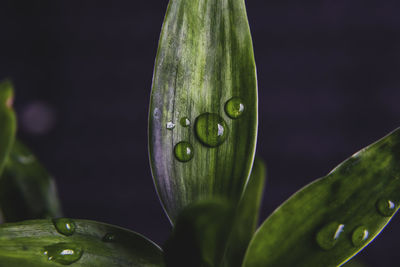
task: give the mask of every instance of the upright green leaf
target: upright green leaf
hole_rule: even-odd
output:
[[[215,196],[225,197],[237,202],[242,194],[250,172],[255,150],[257,123],[257,89],[255,65],[251,38],[246,13],[244,0],[170,0],[161,35],[155,66],[149,116],[149,146],[152,171],[158,193],[171,220],[174,221],[178,213],[187,205],[195,201]]]
[[[97,222],[82,220],[59,219],[57,220],[42,220],[26,221],[18,223],[7,223],[0,226],[0,266],[15,267],[27,266],[32,267],[60,266],[65,265],[88,267],[92,266],[101,267],[119,266],[122,267],[159,267],[164,266],[162,252],[160,248],[149,240],[138,234],[121,228]]]
[[[233,223],[234,214],[231,206],[227,202],[216,200],[206,200],[190,205],[184,209],[178,217],[172,234],[165,246],[165,256],[166,266],[171,267],[183,266],[198,267],[215,267],[220,266],[224,251],[226,247]]]
[[[16,117],[14,112],[12,108],[13,100],[13,87],[10,81],[5,81],[0,83],[0,174],[2,173],[4,166],[5,162],[13,144],[15,136],[16,128]]]
[[[259,216],[259,212],[266,176],[266,168],[263,162],[260,158],[256,157],[254,163],[249,181],[244,194],[240,202],[235,215],[234,223],[227,247],[224,257],[223,266],[230,267],[241,266],[242,264],[243,258],[249,243],[257,227]]]
[[[16,140],[10,154],[5,166],[4,171],[0,179],[0,209],[6,222],[12,222],[30,219],[52,218],[61,216],[61,210],[54,179],[48,173],[29,150],[17,140]]]
[[[310,184],[295,194],[283,204],[264,222],[251,241],[244,260],[243,267],[294,266],[338,266],[353,256],[375,238],[390,220],[400,206],[400,128],[382,139],[355,154],[337,167],[326,176]]]

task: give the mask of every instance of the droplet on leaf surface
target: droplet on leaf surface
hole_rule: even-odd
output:
[[[200,142],[207,146],[212,147],[216,147],[220,145],[225,141],[228,136],[229,132],[228,126],[222,117],[217,114],[213,113],[204,113],[197,117],[195,124],[195,129],[196,135]]]
[[[234,97],[232,98],[226,102],[225,107],[225,111],[228,116],[233,119],[236,119],[240,117],[244,111],[245,109],[245,105],[244,105],[242,100],[238,97]]]
[[[190,161],[193,157],[194,153],[193,147],[190,143],[183,141],[175,145],[174,152],[175,156],[177,160],[182,162],[186,162]]]
[[[321,248],[325,250],[329,250],[333,248],[336,244],[337,243],[340,236],[343,231],[345,226],[344,224],[340,224],[336,222],[333,222],[325,226],[317,233],[316,240],[318,244]]]
[[[185,127],[189,127],[191,125],[191,121],[186,117],[184,117],[180,119],[180,122],[181,126]]]
[[[56,219],[53,219],[53,223],[57,231],[61,234],[68,236],[70,236],[74,234],[76,227],[75,223],[70,219],[66,218],[60,218]]]
[[[66,243],[63,242],[51,245],[44,248],[45,250],[44,255],[47,256],[47,257],[49,261],[53,261],[63,265],[69,265],[77,261],[82,257],[83,251],[81,248],[76,245],[72,243]]]
[[[353,232],[352,235],[352,242],[354,246],[359,246],[363,244],[368,238],[369,237],[369,233],[366,227],[362,226],[358,226]]]
[[[396,205],[395,204],[395,203],[390,200],[382,198],[378,200],[376,204],[376,207],[380,214],[386,217],[392,216],[395,210]]]

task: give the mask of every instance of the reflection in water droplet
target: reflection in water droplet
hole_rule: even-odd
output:
[[[316,240],[318,244],[321,248],[325,250],[329,250],[333,248],[337,242],[341,234],[344,230],[345,225],[344,224],[340,224],[336,222],[332,222],[324,227],[318,232],[316,236]]]
[[[166,127],[168,130],[171,130],[175,128],[175,124],[172,122],[167,122]]]
[[[102,240],[105,242],[113,242],[115,239],[115,234],[111,233],[106,233],[103,238]]]
[[[185,127],[189,127],[191,123],[191,121],[186,117],[182,117],[184,118],[181,118],[180,122],[181,126]]]
[[[197,117],[195,124],[195,129],[196,135],[200,142],[207,146],[211,147],[215,147],[221,145],[226,139],[228,135],[229,130],[227,125],[225,121],[218,114],[212,113],[204,113]]]
[[[386,217],[392,216],[394,212],[396,207],[395,203],[388,199],[386,199],[382,198],[378,200],[376,204],[376,207],[379,212],[382,215]]]
[[[368,238],[369,237],[369,233],[366,227],[362,226],[358,226],[353,232],[352,237],[352,242],[354,245],[355,246],[359,246],[363,244]]]
[[[234,97],[232,98],[226,102],[225,107],[225,111],[230,118],[235,119],[236,119],[242,115],[245,109],[245,105],[244,105],[242,100],[238,97]]]
[[[186,162],[190,161],[193,157],[194,153],[193,147],[190,143],[186,142],[183,141],[175,145],[174,152],[176,159],[182,162]]]
[[[62,242],[45,247],[44,255],[47,256],[47,257],[49,261],[53,261],[63,265],[69,265],[77,261],[82,257],[83,251],[82,249],[75,244],[71,243],[64,243]]]
[[[70,236],[74,234],[76,227],[75,223],[70,219],[66,218],[60,218],[56,219],[53,219],[53,223],[57,231],[61,234],[68,236]]]

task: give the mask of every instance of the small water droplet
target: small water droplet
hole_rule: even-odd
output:
[[[60,218],[56,219],[53,219],[53,223],[57,231],[61,234],[68,236],[70,236],[74,234],[76,227],[75,223],[70,219],[66,218]]]
[[[227,125],[223,118],[217,114],[213,113],[204,113],[197,117],[195,124],[195,129],[196,135],[200,142],[207,146],[212,147],[216,147],[222,144],[226,139],[228,135],[229,130]]]
[[[184,142],[178,142],[180,143],[176,144],[174,150],[175,156],[177,159],[178,160],[182,162],[186,162],[190,161],[193,157],[194,153],[193,147],[190,143],[186,142],[182,141]]]
[[[115,234],[111,233],[106,233],[103,238],[102,240],[105,242],[111,242],[115,241]]]
[[[175,124],[172,122],[167,122],[166,127],[168,130],[171,130],[175,128]]]
[[[82,257],[83,251],[81,248],[74,244],[61,242],[61,243],[54,244],[49,246],[45,247],[44,255],[47,256],[47,257],[49,261],[53,261],[63,265],[69,265],[77,261]]]
[[[235,119],[236,119],[242,115],[245,109],[245,105],[244,105],[242,100],[238,97],[234,97],[232,98],[226,102],[225,107],[225,111],[230,118]]]
[[[329,250],[333,248],[338,241],[339,238],[344,229],[345,225],[344,224],[340,224],[336,222],[332,222],[324,227],[318,232],[316,236],[316,240],[318,244],[321,248],[325,250]]]
[[[395,203],[388,199],[387,199],[382,198],[377,201],[376,206],[377,209],[383,216],[388,217],[393,215],[396,206]]]
[[[186,117],[184,117],[180,119],[180,122],[181,126],[185,127],[189,127],[191,125],[191,121]]]
[[[353,232],[352,235],[352,242],[354,246],[359,246],[363,244],[368,238],[369,237],[369,233],[366,227],[362,226],[358,226]]]

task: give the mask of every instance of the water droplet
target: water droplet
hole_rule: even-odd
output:
[[[324,227],[318,232],[316,236],[316,240],[318,244],[321,248],[325,250],[329,250],[333,248],[337,242],[340,236],[343,231],[345,226],[344,224],[340,224],[336,222],[332,222]]]
[[[62,242],[63,243],[59,243],[48,246],[44,248],[45,250],[44,255],[47,256],[47,257],[49,261],[53,261],[63,265],[69,265],[77,261],[82,257],[83,251],[81,248],[74,244],[70,243],[66,243]]]
[[[236,119],[242,115],[245,109],[245,105],[244,105],[242,100],[238,97],[234,97],[232,98],[226,102],[225,107],[225,111],[230,118],[235,119]]]
[[[395,203],[390,200],[381,198],[377,201],[376,206],[377,209],[383,216],[388,217],[393,215],[396,206]]]
[[[185,127],[189,127],[191,123],[191,121],[186,117],[184,117],[180,119],[180,122],[181,126]]]
[[[111,233],[106,233],[103,238],[102,240],[105,242],[113,242],[115,239],[115,234]]]
[[[60,218],[56,219],[53,219],[53,223],[57,231],[61,234],[68,236],[70,236],[74,234],[76,227],[75,223],[70,219],[66,218]]]
[[[366,227],[362,226],[358,226],[353,232],[352,237],[352,242],[354,245],[355,246],[359,246],[363,244],[368,238],[369,237],[369,233]]]
[[[193,157],[194,153],[193,147],[190,143],[186,142],[183,141],[175,145],[174,151],[176,159],[182,162],[186,162],[190,161]]]
[[[168,130],[171,130],[175,128],[175,124],[172,122],[167,122],[166,127]]]
[[[218,114],[212,113],[204,113],[197,117],[195,124],[195,130],[197,138],[205,145],[211,147],[216,147],[222,144],[227,138],[229,129],[228,128],[225,121]]]

